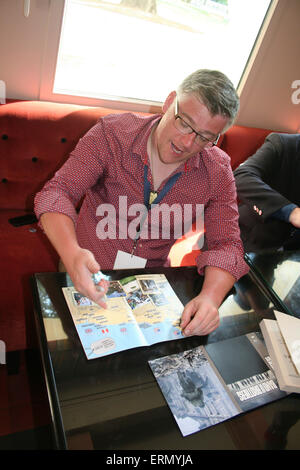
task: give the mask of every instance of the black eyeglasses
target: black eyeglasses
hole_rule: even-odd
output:
[[[178,99],[176,95],[175,102],[175,126],[181,133],[185,135],[194,133],[196,135],[195,139],[195,143],[204,147],[211,147],[217,145],[218,140],[220,136],[219,134],[216,139],[212,140],[209,139],[204,136],[200,133],[194,130],[178,113]]]

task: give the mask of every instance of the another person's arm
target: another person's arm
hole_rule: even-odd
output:
[[[271,216],[272,218],[276,218],[284,221],[291,224],[296,228],[300,228],[300,209],[296,204],[292,203],[291,203],[274,212]]]
[[[291,211],[289,218],[289,221],[294,227],[299,228],[300,228],[300,209],[298,206]]]
[[[292,203],[278,191],[274,187],[278,186],[280,179],[286,176],[282,174],[283,156],[283,149],[281,140],[279,135],[275,134],[270,134],[260,148],[234,171],[238,197],[240,201],[249,206],[262,222],[270,217],[280,218],[284,220],[281,216],[277,217],[276,213]]]

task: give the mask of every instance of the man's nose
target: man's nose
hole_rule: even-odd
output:
[[[184,146],[186,149],[190,149],[194,144],[195,143],[196,135],[193,131],[192,133],[183,135],[182,138],[182,142]]]

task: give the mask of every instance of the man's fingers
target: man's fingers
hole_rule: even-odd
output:
[[[106,293],[108,289],[109,284],[107,280],[102,279],[96,286],[89,274],[88,276],[84,278],[84,282],[78,282],[75,286],[76,290],[77,290],[83,295],[89,298],[89,299],[103,308],[107,308],[107,305],[104,299]]]
[[[180,325],[183,330],[190,321],[193,314],[194,310],[193,306],[191,302],[189,302],[185,307],[181,317],[181,320]]]
[[[202,336],[210,334],[213,331],[219,326],[219,317],[215,318],[211,319],[213,320],[207,322],[203,322],[199,324],[191,325],[192,333],[189,334],[192,335],[200,335]]]
[[[90,256],[88,260],[86,265],[88,269],[91,273],[95,274],[100,270],[100,266],[98,262],[95,260],[93,256]]]
[[[105,280],[106,279],[101,279],[101,280],[97,285],[98,290],[105,293],[107,292],[109,285],[109,281]]]
[[[103,308],[107,308],[107,305],[104,299],[105,297],[105,293],[104,291],[100,292],[101,291],[97,290],[97,286],[93,285],[91,289],[87,290],[86,291],[84,295],[89,298],[89,299]]]
[[[100,306],[105,309],[107,308],[107,304],[106,303],[103,299],[104,298],[97,298],[96,300],[95,298],[95,303],[96,303]]]
[[[188,336],[197,335],[206,335],[210,333],[216,329],[219,325],[219,316],[218,309],[211,305],[211,303],[197,302],[193,300],[189,303],[187,305],[182,315],[181,326],[184,335]]]

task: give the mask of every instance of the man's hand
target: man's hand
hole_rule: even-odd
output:
[[[186,305],[181,318],[181,327],[184,335],[188,336],[193,335],[206,335],[212,332],[218,327],[220,322],[218,309],[222,302],[225,296],[234,284],[235,278],[228,272],[220,268],[212,266],[206,266],[203,285],[200,294],[193,299]]]
[[[296,207],[298,208],[293,209],[289,217],[289,221],[294,227],[299,228],[300,228],[300,208]]]
[[[108,282],[104,280],[100,281],[96,287],[92,279],[92,275],[101,269],[94,256],[89,250],[81,248],[78,243],[74,223],[70,217],[62,213],[50,212],[42,215],[40,219],[44,230],[50,241],[58,253],[75,287],[80,293],[99,305],[104,308],[107,308],[103,298],[108,288]],[[99,287],[104,289],[101,291],[96,289]]]
[[[63,260],[66,269],[71,278],[76,290],[88,298],[102,307],[107,308],[107,304],[103,301],[103,297],[107,291],[109,283],[103,279],[96,286],[92,279],[92,275],[98,272],[100,268],[92,253],[88,250],[80,248],[71,260]]]
[[[207,295],[201,293],[193,299],[186,305],[182,315],[181,322],[181,326],[184,336],[201,335],[207,335],[213,331],[218,327],[220,322],[218,308]]]

